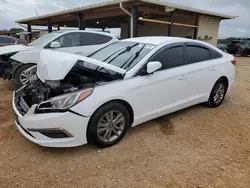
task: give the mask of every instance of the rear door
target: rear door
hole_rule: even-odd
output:
[[[81,38],[82,44],[77,53],[78,54],[82,55],[87,56],[96,51],[111,43],[112,43],[113,39],[112,37],[105,35],[95,33],[91,33],[86,32],[82,33],[81,34]]]
[[[84,32],[75,32],[71,33],[68,33],[62,36],[55,40],[56,41],[60,43],[61,47],[54,50],[70,53],[87,56],[103,47],[107,45],[111,42],[113,38],[109,36],[99,34]]]
[[[193,43],[186,43],[184,50],[185,52],[185,62],[188,72],[189,77],[188,88],[190,99],[189,97],[190,105],[191,105],[206,101],[210,95],[211,89],[219,77],[220,62],[223,63],[222,56],[221,54],[214,50],[208,47],[201,44]]]

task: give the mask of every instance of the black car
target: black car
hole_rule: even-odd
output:
[[[217,48],[223,51],[224,52],[226,52],[226,45],[222,44],[217,44]]]
[[[250,55],[250,40],[234,40],[230,42],[227,48],[227,52],[234,55],[239,54],[241,56],[246,56]]]

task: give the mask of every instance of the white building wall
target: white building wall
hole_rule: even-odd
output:
[[[209,37],[214,37],[210,40],[205,42],[208,42],[213,45],[216,45],[217,43],[219,29],[220,21],[221,21],[220,18],[213,17],[202,15],[200,16],[199,17],[198,24],[198,28],[197,37],[199,37],[203,38],[207,35]]]
[[[209,41],[206,41],[214,45],[218,44],[217,43],[219,27],[220,22],[220,18],[211,17],[209,16],[201,15],[198,20],[197,37],[198,38],[199,37],[204,38],[206,35],[213,38]],[[168,25],[166,24],[155,23],[147,22],[143,22],[143,24],[138,24],[138,37],[147,36],[168,36]],[[173,26],[172,36],[177,37],[184,37],[193,38],[194,36],[194,28],[181,26]],[[194,18],[187,17],[187,19],[186,20],[183,16],[181,17],[174,17],[174,22],[185,24],[195,25],[195,18],[193,17]],[[127,38],[128,36],[128,31],[127,24],[121,24],[121,38]],[[168,21],[170,19],[168,18],[165,18],[160,20]]]
[[[164,24],[154,23],[144,22],[144,24],[142,25],[138,25],[138,37],[147,36],[168,36],[168,25]],[[194,28],[185,27],[179,26],[173,26],[173,30],[172,33],[174,37],[193,37],[194,35]],[[121,38],[126,38],[128,37],[128,33],[127,24],[121,24]]]

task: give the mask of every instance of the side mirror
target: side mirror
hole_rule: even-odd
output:
[[[162,64],[158,61],[151,61],[153,62],[149,62],[147,65],[147,73],[149,74],[153,73],[158,70],[162,67]]]
[[[61,47],[59,42],[51,42],[50,47],[51,48],[60,48]]]

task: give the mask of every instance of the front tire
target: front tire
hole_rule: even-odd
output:
[[[29,68],[36,66],[32,64],[25,64],[18,68],[18,69],[15,74],[15,81],[18,86],[21,87],[29,82],[31,77],[36,73],[36,69],[34,73],[34,70],[28,71],[26,70],[31,69]]]
[[[129,113],[125,106],[118,102],[110,102],[105,105],[101,106],[92,116],[89,123],[87,131],[87,135],[88,143],[93,144],[99,147],[109,147],[114,145],[118,143],[125,135],[130,124],[130,118]]]
[[[222,78],[218,80],[215,84],[212,90],[208,101],[207,104],[209,107],[214,108],[219,107],[222,103],[223,102],[227,91],[227,87],[228,87],[227,83],[225,79]]]

